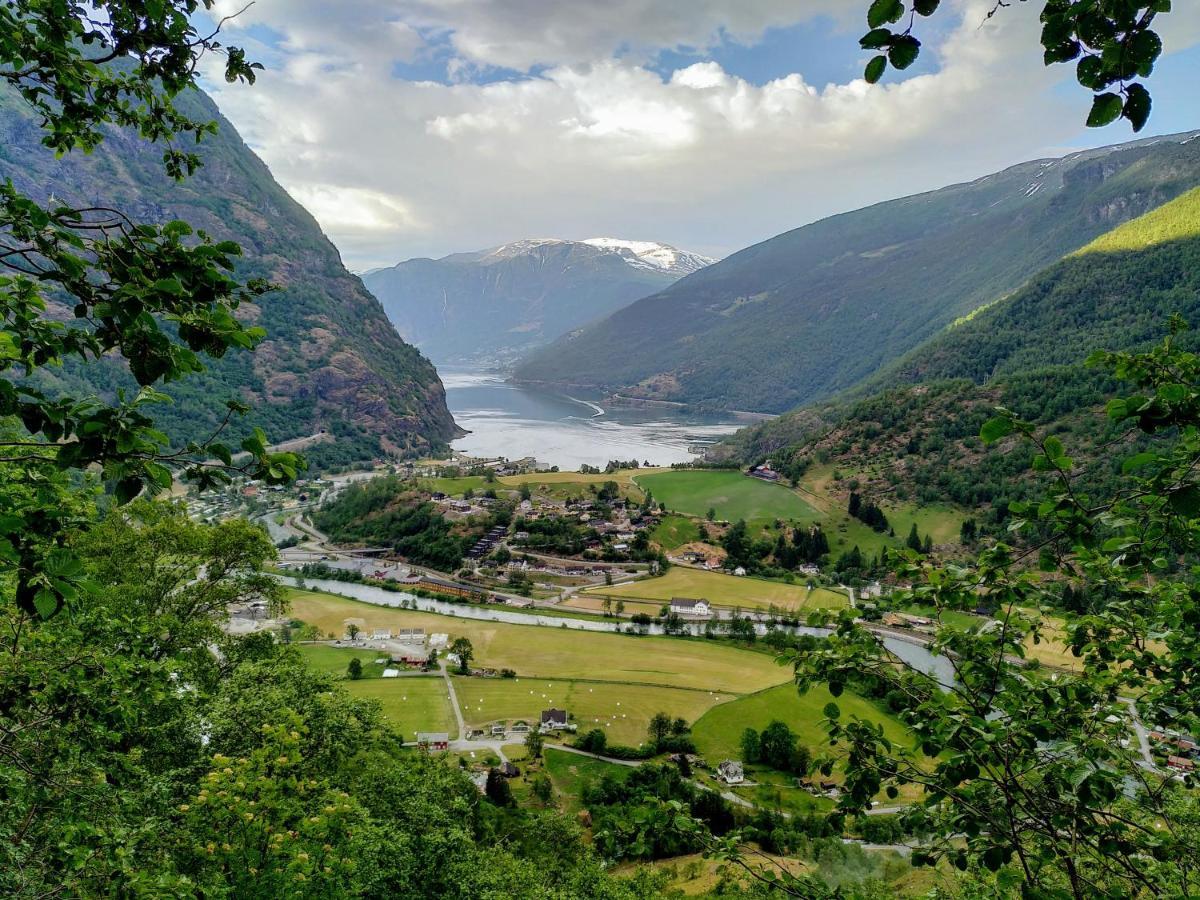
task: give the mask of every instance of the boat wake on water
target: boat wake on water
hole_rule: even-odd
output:
[[[594,419],[606,415],[605,410],[600,406],[592,402],[578,399],[564,394],[568,400],[585,406],[593,410],[595,414],[588,418]],[[567,417],[570,418],[577,418],[575,417]]]

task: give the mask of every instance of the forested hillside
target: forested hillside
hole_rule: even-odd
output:
[[[289,197],[207,97],[193,90],[178,100],[181,110],[198,119],[219,121],[219,131],[199,146],[204,164],[192,178],[177,184],[163,173],[160,148],[116,130],[91,154],[73,153],[58,159],[40,143],[42,134],[35,118],[14,94],[0,90],[0,182],[10,178],[18,190],[43,203],[50,198],[80,206],[115,207],[136,221],[159,224],[179,218],[219,239],[240,242],[244,252],[239,272],[245,278],[262,277],[279,286],[256,307],[242,307],[238,315],[267,329],[268,337],[255,354],[232,352],[208,363],[208,372],[165,388],[176,402],[155,411],[156,422],[177,440],[200,438],[212,430],[226,413],[225,400],[233,396],[250,404],[254,411],[233,428],[263,427],[273,441],[332,431],[339,435],[337,452],[363,458],[386,450],[411,451],[448,442],[456,433],[438,376],[428,360],[398,337],[378,303],[343,266],[338,252],[305,209]],[[119,363],[92,366],[69,364],[51,377],[43,370],[41,383],[80,394],[95,391],[107,396],[134,383]],[[309,452],[318,459],[333,448],[317,446]]]
[[[899,383],[962,377],[980,383],[996,377],[1055,364],[1072,364],[1090,349],[1136,347],[1159,339],[1167,316],[1178,312],[1194,323],[1200,322],[1200,188],[1106,234],[1038,275],[1014,295],[949,328],[864,384],[863,394]]]
[[[1019,288],[1029,277],[1120,224],[1153,209],[1200,184],[1200,143],[1184,134],[1023,164],[974,182],[885,203],[817,222],[751,247],[531,356],[516,372],[521,380],[590,385],[624,393],[719,407],[779,412],[847,390],[955,321]]]
[[[1032,279],[1023,289],[934,338],[864,385],[855,398],[809,407],[739,433],[720,452],[748,462],[771,456],[784,470],[802,468],[818,458],[833,459],[850,468],[873,467],[879,481],[875,488],[926,501],[951,501],[971,507],[996,505],[1001,516],[1007,499],[1025,490],[1018,482],[1028,468],[1029,452],[1011,455],[1007,446],[985,448],[978,440],[979,428],[1000,405],[1069,439],[1093,481],[1107,479],[1112,473],[1109,457],[1128,448],[1108,449],[1108,442],[1116,436],[1101,407],[1116,385],[1083,365],[1092,350],[1141,349],[1160,340],[1173,313],[1194,324],[1200,323],[1200,188],[1106,234]],[[1185,347],[1195,342],[1186,333],[1181,339]]]

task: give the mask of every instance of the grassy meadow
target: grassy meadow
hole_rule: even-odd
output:
[[[444,679],[439,676],[424,676],[348,681],[343,684],[352,696],[379,700],[384,714],[403,734],[406,740],[414,740],[417,731],[448,732],[453,740],[457,735],[457,727]]]
[[[666,602],[675,597],[706,599],[711,603],[726,607],[740,606],[749,609],[767,609],[772,606],[789,611],[817,608],[840,608],[848,605],[848,598],[843,593],[819,587],[810,591],[805,585],[784,583],[675,566],[661,576],[615,586],[598,586],[582,592],[589,595]]]
[[[618,682],[749,693],[786,681],[789,674],[766,655],[723,644],[664,637],[643,637],[477,620],[383,607],[316,592],[293,590],[288,592],[292,616],[326,631],[341,632],[347,620],[354,620],[368,632],[375,627],[422,627],[428,632],[443,632],[472,640],[477,664],[498,668],[512,668],[521,676],[548,678],[598,678]]]
[[[654,530],[651,535],[651,539],[668,551],[672,551],[679,547],[700,540],[699,526],[694,519],[682,516],[674,515],[665,517]]]
[[[723,759],[741,759],[740,740],[745,728],[763,729],[775,719],[785,722],[815,754],[826,744],[826,733],[822,725],[825,705],[832,701],[838,704],[844,721],[853,715],[883,726],[886,737],[902,746],[911,746],[913,738],[903,724],[868,700],[846,692],[835,700],[824,686],[814,687],[801,696],[794,684],[788,683],[712,708],[693,725],[693,737],[700,753],[713,765]]]
[[[803,522],[817,522],[821,517],[821,513],[794,491],[781,484],[773,484],[749,477],[737,471],[711,470],[686,470],[637,475],[634,480],[641,487],[652,492],[655,500],[664,503],[668,509],[696,517],[705,517],[709,509],[713,509],[718,519],[729,521],[743,520],[761,523],[779,519]]]
[[[379,678],[386,666],[375,661],[386,656],[382,651],[365,649],[342,648],[321,644],[300,644],[298,648],[306,663],[310,668],[335,675],[345,675],[351,658],[357,658],[361,661],[363,678]]]
[[[612,743],[637,745],[646,739],[649,720],[655,713],[662,712],[694,722],[718,704],[736,699],[733,693],[689,690],[603,681],[578,681],[562,679],[484,679],[455,676],[455,688],[467,725],[480,728],[499,722],[525,721],[536,724],[541,711],[551,707],[564,709],[574,716],[580,732],[601,727]]]

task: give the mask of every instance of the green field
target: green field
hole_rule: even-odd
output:
[[[345,681],[345,687],[353,696],[378,700],[386,717],[403,733],[405,740],[415,740],[415,733],[419,731],[448,732],[453,740],[456,736],[457,728],[444,679],[438,676]]]
[[[637,484],[653,493],[655,500],[663,503],[671,510],[702,518],[710,508],[715,510],[717,519],[729,521],[767,522],[779,519],[809,523],[819,521],[821,513],[788,487],[751,478],[737,471],[691,470],[639,475],[634,478]]]
[[[666,602],[675,597],[702,599],[721,606],[767,609],[773,606],[785,611],[796,611],[807,608],[840,608],[848,605],[848,599],[844,594],[824,588],[816,588],[811,591],[805,585],[789,584],[677,566],[673,566],[663,576],[616,586],[600,586],[586,590],[586,594]]]
[[[814,687],[801,697],[794,685],[789,683],[713,708],[693,725],[693,737],[701,754],[714,766],[722,759],[741,759],[740,738],[746,727],[761,730],[775,719],[785,722],[816,755],[826,746],[826,733],[821,723],[825,717],[823,707],[834,699],[823,686]],[[841,711],[843,721],[854,715],[883,726],[885,735],[894,742],[903,746],[911,746],[913,738],[902,723],[869,701],[848,692],[835,700]]]
[[[857,477],[865,478],[866,473],[842,471],[840,480],[834,477],[835,467],[830,465],[812,467],[801,480],[799,488],[824,514],[822,527],[829,539],[833,560],[856,545],[868,557],[877,555],[886,547],[901,547],[911,527],[915,523],[922,538],[927,534],[931,534],[935,544],[957,544],[964,512],[943,503],[920,507],[912,503],[896,503],[887,498],[880,498],[880,504],[896,537],[874,531],[856,519],[851,518],[846,511],[847,486]]]
[[[699,527],[695,520],[684,516],[666,516],[651,534],[651,539],[667,550],[671,551],[683,545],[700,540]]]
[[[500,488],[500,484],[487,485],[481,476],[466,476],[457,478],[428,478],[418,479],[418,486],[432,492],[441,492],[451,496],[460,496],[470,489],[478,494],[489,487]]]
[[[378,678],[386,666],[374,661],[387,656],[382,651],[350,648],[342,648],[321,644],[301,644],[298,648],[307,665],[316,670],[336,675],[345,675],[351,658],[359,658],[362,665],[363,678]]]
[[[632,768],[560,751],[547,747],[544,752],[545,770],[550,776],[556,789],[562,797],[567,811],[576,813],[581,807],[580,798],[585,785],[598,781],[609,774],[620,779],[627,777]]]
[[[716,705],[736,699],[733,693],[681,689],[621,683],[518,678],[511,679],[455,677],[455,689],[468,726],[480,728],[499,722],[512,723],[518,719],[535,724],[542,710],[553,707],[563,709],[572,715],[581,732],[594,728],[603,728],[612,743],[637,745],[646,739],[649,720],[657,711],[694,722]]]
[[[369,632],[373,627],[422,627],[427,631],[467,637],[472,642],[477,664],[499,668],[512,668],[521,676],[552,678],[601,678],[611,681],[749,693],[786,681],[789,675],[768,656],[721,643],[663,637],[642,637],[476,620],[383,607],[316,592],[290,590],[291,615],[324,631],[340,632],[351,619]]]

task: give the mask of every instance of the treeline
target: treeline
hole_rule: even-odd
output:
[[[856,492],[851,492],[848,501],[848,514],[864,523],[877,532],[884,533],[889,531],[890,526],[886,516],[878,505],[873,501],[864,499]]]
[[[460,566],[465,553],[491,525],[490,520],[473,523],[451,523],[440,513],[435,505],[421,498],[412,485],[396,476],[387,476],[349,485],[340,495],[313,512],[311,517],[314,525],[339,543],[362,543],[389,548],[411,562],[444,571],[453,571]]]
[[[819,525],[797,527],[792,530],[790,541],[787,530],[781,530],[774,540],[752,538],[744,520],[739,520],[730,527],[720,539],[720,544],[727,554],[725,566],[731,570],[741,567],[750,572],[765,574],[782,574],[796,569],[802,565],[818,565],[823,563],[830,552],[830,545],[827,537]]]

